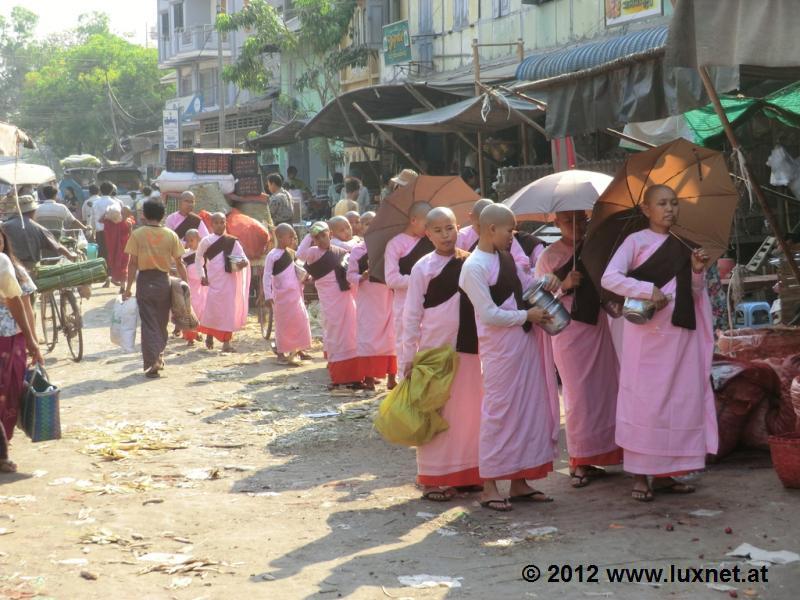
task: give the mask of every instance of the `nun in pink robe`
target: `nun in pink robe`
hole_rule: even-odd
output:
[[[392,308],[396,341],[396,356],[401,360],[402,313],[405,301],[410,273],[404,274],[400,272],[399,260],[410,253],[421,239],[403,232],[393,237],[386,245],[384,256],[384,273],[386,285],[393,291],[393,299]]]
[[[357,353],[356,333],[357,329],[355,300],[351,290],[343,291],[340,287],[334,270],[319,279],[313,281],[318,294],[323,324],[323,343],[328,363],[327,367],[333,385],[349,384],[361,381]],[[298,246],[297,257],[310,265],[322,258],[328,251],[312,245],[313,239],[309,233]],[[344,250],[332,244],[330,250],[342,259],[346,253]]]
[[[428,443],[417,448],[418,483],[423,486],[444,488],[482,485],[479,469],[478,447],[480,436],[481,410],[483,390],[481,362],[478,354],[459,351],[458,369],[451,387],[450,396],[441,414],[450,426],[447,430],[438,434]],[[461,294],[456,290],[450,298],[437,306],[424,308],[425,297],[431,283],[453,259],[464,261],[464,257],[446,256],[433,252],[420,259],[412,269],[403,316],[403,362],[400,373],[408,371],[416,352],[447,345],[456,349],[459,331]]]
[[[397,374],[396,342],[394,328],[392,307],[393,299],[392,291],[383,283],[362,279],[361,273],[367,269],[364,258],[367,254],[366,244],[362,241],[353,248],[349,256],[347,278],[356,293],[357,325],[357,353],[362,379],[371,377],[377,379]]]
[[[578,466],[595,465],[614,465],[622,463],[622,454],[615,441],[616,410],[619,375],[619,367],[605,311],[600,309],[596,325],[581,322],[573,318],[570,324],[556,336],[549,337],[558,371],[561,377],[566,421],[566,436],[571,472]],[[535,276],[540,278],[549,273],[554,273],[573,259],[573,244],[560,240],[545,249],[536,264]],[[573,310],[574,294],[561,296],[560,301],[567,311]]]
[[[262,280],[265,300],[273,300],[276,347],[278,353],[288,355],[310,348],[312,343],[309,319],[304,301],[303,286],[294,261],[277,274],[273,274],[275,264],[288,250],[276,248],[267,253]]]
[[[188,249],[182,258],[186,267],[187,275],[187,280],[190,290],[192,308],[198,320],[202,318],[206,302],[208,287],[201,285],[201,279],[196,268],[194,266],[196,258],[196,251]],[[182,331],[182,337],[188,341],[193,341],[197,339],[198,335],[197,330],[191,331]]]
[[[512,241],[510,252],[514,259],[516,264],[520,266],[525,273],[530,273],[535,265],[536,260],[541,253],[544,247],[541,243],[538,245],[531,256],[526,255],[523,249],[515,237]],[[467,252],[471,252],[476,248],[479,237],[478,231],[471,225],[467,225],[459,230],[456,247]]]
[[[249,289],[251,270],[244,251],[238,241],[234,241],[231,255],[240,257],[248,263],[244,270],[225,271],[225,253],[221,252],[206,262],[205,258],[206,250],[222,236],[211,233],[200,241],[196,255],[195,265],[196,275],[201,278],[205,275],[204,270],[204,261],[208,279],[206,300],[198,331],[210,335],[223,342],[230,342],[234,333],[244,327],[247,322]]]
[[[558,454],[558,440],[560,428],[560,407],[553,387],[555,372],[549,372],[544,354],[543,333],[522,330],[527,318],[527,311],[518,308],[514,295],[509,295],[499,307],[491,297],[490,288],[497,283],[500,273],[500,254],[488,253],[476,248],[466,261],[461,273],[460,286],[467,294],[475,309],[481,361],[483,366],[484,395],[479,438],[479,467],[481,478],[499,480],[540,479],[553,470],[553,462]],[[525,288],[533,282],[517,264],[517,275]]]
[[[717,421],[710,375],[714,344],[711,320],[711,309],[703,273],[692,273],[692,292],[696,325],[694,330],[672,325],[672,316],[677,277],[661,287],[662,292],[674,298],[648,322],[643,325],[624,322],[619,392],[617,407],[616,442],[624,451],[624,469],[633,474],[666,477],[704,469],[706,454],[716,454],[718,443]],[[643,264],[670,236],[646,229],[628,236],[614,254],[602,278],[603,288],[621,296],[643,299],[651,299],[654,284],[628,277],[628,272]]]
[[[188,216],[189,215],[184,216],[180,212],[176,211],[167,216],[164,223],[166,227],[175,231],[181,226]],[[203,222],[201,218],[196,227],[197,230],[201,239],[205,237],[210,233],[204,222]]]

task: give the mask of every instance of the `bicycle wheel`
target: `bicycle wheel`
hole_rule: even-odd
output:
[[[262,336],[265,340],[269,340],[272,334],[273,322],[273,309],[271,305],[269,305],[263,297],[263,295],[259,295],[257,302],[257,312]]]
[[[73,292],[69,290],[62,290],[60,296],[60,311],[62,329],[66,339],[69,349],[74,361],[78,362],[82,359],[83,353],[82,318],[78,303]]]
[[[40,311],[41,329],[43,336],[42,340],[47,352],[51,352],[54,348],[57,342],[58,332],[57,313],[56,304],[53,292],[46,292],[40,295]]]

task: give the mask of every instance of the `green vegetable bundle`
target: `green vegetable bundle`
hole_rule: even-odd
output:
[[[40,292],[74,287],[107,281],[107,267],[104,259],[98,258],[79,262],[39,267],[34,274],[34,282]]]

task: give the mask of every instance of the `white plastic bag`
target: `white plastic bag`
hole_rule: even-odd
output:
[[[135,347],[136,333],[139,319],[138,306],[135,298],[131,298],[123,301],[122,296],[117,296],[113,309],[110,334],[111,342],[116,345],[121,347],[125,352],[135,352]]]

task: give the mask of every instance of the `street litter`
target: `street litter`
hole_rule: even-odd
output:
[[[425,574],[418,575],[398,576],[398,580],[402,585],[418,589],[439,587],[454,588],[460,588],[462,577],[437,576]]]
[[[713,517],[719,515],[723,511],[719,510],[699,509],[689,513],[689,515],[699,517]]]
[[[47,484],[50,486],[56,486],[67,485],[75,482],[77,478],[71,477],[62,477],[53,480]]]
[[[558,528],[551,526],[544,526],[535,528],[526,531],[526,539],[532,539],[536,540],[541,539],[549,539],[553,535],[558,532]]]
[[[13,533],[13,530],[10,530],[6,528],[0,528],[0,536],[8,535]]]
[[[502,538],[494,541],[483,543],[487,547],[510,547],[525,540],[521,538],[517,537],[510,537],[508,538]]]
[[[746,562],[757,566],[761,566],[773,564],[782,565],[791,563],[800,560],[800,555],[793,552],[784,550],[778,551],[769,551],[758,548],[747,543],[743,543],[731,552],[727,553],[727,556],[746,558],[751,559]]]
[[[16,496],[0,496],[0,503],[6,503],[18,505],[34,502],[36,501],[36,497],[31,495],[18,495]]]
[[[711,583],[706,583],[707,587],[715,591],[724,592],[736,591],[737,589],[736,587],[725,584]]]
[[[189,574],[198,576],[202,576],[206,573],[210,572],[219,573],[223,571],[219,567],[228,567],[228,563],[202,558],[194,558],[190,555],[180,554],[173,555],[160,553],[152,553],[139,558],[138,560],[145,560],[144,557],[148,557],[147,562],[159,562],[158,564],[148,567],[139,572],[140,575],[155,572],[161,572],[169,575],[180,574]],[[160,562],[157,559],[157,557],[166,557],[166,560]]]
[[[122,547],[147,546],[148,544],[144,543],[134,544],[132,540],[113,534],[109,529],[101,529],[94,532],[83,535],[78,542],[81,544],[87,544],[108,545],[115,544]]]
[[[152,553],[148,553],[137,557],[137,561],[148,562],[155,562],[170,565],[178,565],[183,564],[191,560],[193,556],[186,554],[179,554],[154,552]]]
[[[432,513],[424,512],[417,512],[416,516],[419,518],[428,519],[432,519],[437,517],[438,515]]]
[[[173,436],[172,432],[177,431],[177,427],[161,422],[147,422],[139,424],[135,424],[124,422],[113,422],[100,426],[94,426],[72,431],[69,436],[90,442],[80,451],[85,454],[99,456],[105,460],[113,461],[126,459],[143,451],[161,451],[183,449],[188,447],[184,440]]]
[[[336,411],[322,411],[324,412],[311,413],[307,413],[300,416],[311,419],[315,419],[331,417],[338,416],[340,412]]]
[[[168,589],[179,589],[188,587],[192,581],[192,577],[176,577],[172,579]]]
[[[216,468],[199,468],[186,471],[183,474],[186,479],[197,481],[206,480],[213,480],[220,479],[221,477],[220,469]]]
[[[207,381],[225,381],[240,380],[244,374],[243,370],[231,368],[224,368],[226,369],[208,370],[202,371],[202,373],[205,377]]]
[[[73,558],[67,559],[57,561],[57,564],[61,565],[74,566],[84,566],[88,565],[88,560],[84,558]]]
[[[80,577],[84,579],[93,581],[98,579],[99,576],[95,573],[90,571],[84,570],[83,569],[80,573]]]
[[[31,474],[33,478],[40,478],[46,475],[47,475],[48,471],[39,469],[40,470],[34,470]]]
[[[449,528],[443,527],[436,530],[436,533],[444,537],[449,537],[458,535],[457,531]]]

